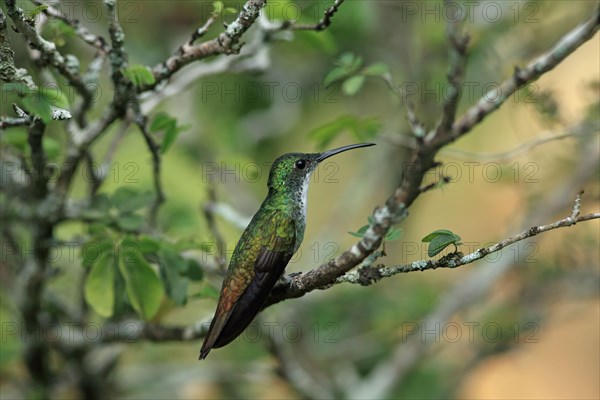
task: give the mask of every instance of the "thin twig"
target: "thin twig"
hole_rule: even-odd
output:
[[[290,22],[283,26],[286,28],[293,30],[306,30],[321,31],[327,29],[331,24],[333,16],[338,12],[338,8],[345,0],[335,0],[335,2],[328,8],[324,12],[323,18],[319,22],[315,24],[297,24],[294,22]]]
[[[568,227],[576,224],[576,223],[600,218],[600,213],[592,213],[581,216],[570,216],[550,224],[532,227],[515,236],[505,239],[490,246],[476,250],[476,251],[466,255],[461,255],[461,253],[452,253],[448,256],[438,260],[422,260],[413,262],[409,264],[404,264],[390,267],[381,265],[376,267],[364,267],[356,271],[352,271],[338,278],[335,283],[348,283],[364,285],[368,285],[382,278],[393,276],[402,273],[431,270],[439,268],[454,268],[469,264],[486,256],[497,252],[508,246],[523,240],[536,236],[541,233],[563,227]]]
[[[407,114],[407,118],[413,134],[416,138],[421,138],[425,136],[425,128],[416,115],[415,108],[414,104],[410,100],[407,95],[397,83],[393,79],[390,73],[387,73],[380,76],[388,86],[392,92],[396,95],[405,106]]]
[[[193,32],[188,43],[189,46],[192,46],[196,40],[204,36],[217,19],[217,16],[213,14],[207,20],[204,24]]]
[[[149,212],[150,226],[155,227],[159,207],[165,200],[165,195],[162,187],[161,174],[161,163],[160,148],[147,130],[145,117],[141,120],[136,117],[136,123],[140,130],[144,138],[152,157],[153,175],[153,182],[155,193],[155,198]]]
[[[28,132],[28,141],[31,152],[31,164],[33,169],[32,174],[31,191],[35,199],[41,200],[47,195],[48,189],[48,175],[46,170],[47,164],[47,158],[42,143],[43,136],[45,128],[45,124],[38,118],[34,118],[29,127]]]
[[[461,91],[460,88],[465,73],[467,57],[467,48],[469,40],[469,35],[459,33],[461,20],[457,16],[458,11],[456,7],[449,7],[449,9],[454,11],[454,15],[448,16],[447,29],[447,34],[449,42],[449,69],[447,78],[450,91],[449,95],[445,98],[442,112],[442,116],[437,128],[433,134],[438,135],[448,135],[454,122],[460,98]],[[445,0],[446,3],[452,3],[448,0]]]
[[[537,79],[542,75],[555,67],[584,43],[591,39],[599,29],[600,23],[600,7],[594,11],[592,17],[566,34],[548,51],[541,56],[531,62],[524,69],[516,68],[512,76],[488,92],[457,121],[453,124],[451,137],[444,139],[439,138],[436,140],[446,143],[454,140],[470,130],[492,112],[498,108],[520,88]]]
[[[523,154],[537,147],[550,142],[571,138],[581,138],[599,134],[598,127],[588,122],[584,122],[570,128],[566,132],[560,133],[549,133],[543,136],[533,139],[507,151],[495,153],[484,153],[472,152],[456,149],[446,148],[440,151],[440,155],[455,158],[467,159],[473,161],[494,161],[498,162],[507,161]]]

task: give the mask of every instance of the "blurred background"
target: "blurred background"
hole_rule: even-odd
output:
[[[477,263],[458,268],[397,275],[368,286],[342,284],[267,308],[237,342],[212,352],[205,362],[196,361],[201,341],[157,343],[143,340],[101,345],[88,361],[118,353],[117,365],[110,377],[111,392],[118,398],[458,398],[568,398],[589,399],[600,398],[600,225],[596,220],[542,234],[532,241],[513,245]],[[330,82],[332,69],[355,64],[354,75],[373,65],[390,71],[396,83],[409,93],[418,117],[429,130],[437,124],[445,91],[448,45],[445,35],[448,7],[437,1],[345,1],[324,32],[275,32],[263,43],[255,26],[244,38],[246,52],[230,67],[220,68],[221,57],[184,67],[174,95],[142,97],[150,118],[164,112],[186,127],[163,157],[162,179],[167,198],[158,215],[159,232],[173,241],[215,242],[202,210],[209,202],[219,204],[215,222],[225,241],[228,260],[245,223],[265,198],[269,164],[283,152],[314,152],[356,142],[375,141],[378,146],[337,156],[318,168],[309,191],[307,226],[303,246],[285,271],[307,271],[340,254],[358,240],[350,234],[367,223],[367,216],[395,190],[409,151],[404,144],[411,133],[403,104],[376,75]],[[437,229],[449,229],[461,236],[465,253],[516,234],[533,225],[549,223],[569,215],[577,191],[585,189],[582,213],[599,211],[600,48],[598,34],[555,69],[516,94],[466,136],[443,150],[438,158],[445,163],[428,177],[431,182],[441,174],[451,177],[451,183],[421,196],[412,207],[398,240],[387,242],[381,264],[394,265],[428,258],[423,236]],[[597,1],[482,1],[457,4],[467,13],[463,28],[472,37],[459,115],[514,71],[545,51],[598,8]],[[154,66],[176,50],[213,12],[212,1],[119,1],[119,11],[131,64]],[[117,143],[109,174],[99,193],[111,194],[124,185],[137,191],[152,190],[152,167],[142,136],[132,127],[121,133],[116,123],[92,148],[98,159]],[[22,341],[8,327],[20,318],[11,294],[11,279],[3,256],[0,373],[0,396],[7,399],[22,397],[26,380]],[[212,316],[222,277],[208,271],[202,281],[189,283],[185,306],[165,299],[153,322],[184,327]],[[330,1],[269,1],[262,24],[291,18],[308,23],[319,20]],[[49,288],[67,303],[76,301],[82,268],[79,258],[60,257]],[[106,13],[101,1],[58,3],[97,34],[107,35]],[[42,33],[64,52],[77,55],[85,66],[94,53],[54,20],[47,22]],[[48,128],[49,154],[59,164],[66,139],[60,122],[52,122]],[[99,116],[112,97],[110,77],[104,68],[91,118]],[[70,242],[87,234],[85,223],[61,224],[56,239]],[[17,65],[33,69],[24,39],[10,31]],[[17,146],[26,131],[17,129],[1,133],[2,147]],[[210,263],[216,254],[205,248],[187,252],[186,257]],[[54,392],[61,399],[81,396],[67,381]],[[86,181],[78,173],[74,197],[85,197]],[[565,138],[529,147],[535,139],[567,134]],[[12,99],[2,96],[2,114],[8,113]],[[206,37],[215,37],[222,30],[220,20]],[[93,315],[91,322],[102,328],[104,319]],[[224,1],[225,6],[239,9],[243,3]],[[221,16],[223,22],[233,21],[234,14]],[[217,199],[209,199],[209,186],[213,188]],[[70,367],[56,360],[59,371]],[[32,3],[22,2],[21,7],[32,10]]]

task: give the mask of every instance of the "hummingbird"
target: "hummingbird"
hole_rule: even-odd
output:
[[[276,159],[271,168],[268,180],[268,195],[242,234],[234,250],[222,286],[216,310],[201,349],[199,359],[204,359],[212,348],[219,348],[228,344],[242,333],[259,312],[271,291],[283,273],[289,261],[299,248],[304,236],[306,221],[307,192],[311,175],[322,161],[337,154],[350,150],[374,145],[374,143],[361,143],[341,147],[320,153],[287,153]]]

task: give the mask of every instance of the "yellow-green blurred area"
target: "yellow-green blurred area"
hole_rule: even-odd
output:
[[[414,342],[432,341],[385,398],[594,399],[600,397],[600,224],[595,220],[544,233],[524,244],[513,244],[499,255],[459,268],[400,274],[366,286],[341,284],[269,307],[237,341],[222,349],[214,349],[205,361],[197,361],[201,340],[182,343],[138,342],[111,344],[89,355],[89,364],[109,352],[120,352],[119,363],[111,377],[118,398],[230,398],[303,399],[302,386],[333,388],[333,397],[354,397],[363,381]],[[383,62],[414,104],[417,116],[428,130],[438,123],[447,87],[448,43],[445,33],[449,6],[437,1],[384,1],[346,0],[324,32],[285,31],[273,33],[255,55],[240,60],[225,72],[201,75],[159,102],[148,114],[150,122],[160,111],[174,117],[179,125],[189,125],[162,158],[162,183],[167,199],[158,212],[159,232],[171,241],[215,242],[203,213],[210,182],[214,184],[218,203],[233,208],[241,217],[252,217],[267,193],[266,182],[271,161],[283,153],[319,151],[361,141],[374,141],[378,145],[330,158],[314,173],[308,197],[307,227],[303,244],[285,272],[306,272],[335,257],[358,241],[353,235],[398,186],[409,151],[403,144],[411,134],[404,105],[377,76],[367,76],[353,95],[343,81],[326,86],[323,80],[345,54],[361,60],[361,68]],[[522,232],[533,215],[544,215],[533,224],[547,224],[568,216],[578,190],[585,189],[581,213],[598,212],[600,191],[597,160],[586,180],[575,185],[586,159],[597,156],[600,89],[600,41],[597,34],[553,70],[515,94],[465,136],[440,152],[441,166],[427,175],[427,183],[448,175],[452,182],[420,196],[410,208],[410,216],[401,224],[402,238],[385,243],[385,255],[376,262],[391,266],[428,258],[423,236],[440,228],[460,234],[464,254]],[[546,51],[599,6],[595,1],[482,1],[452,3],[466,13],[462,29],[471,36],[459,115],[521,67]],[[177,50],[213,12],[212,1],[152,1],[118,1],[130,64],[155,66]],[[93,158],[100,160],[116,146],[101,193],[110,194],[123,185],[140,193],[153,190],[151,157],[141,133],[132,125],[122,132],[117,122],[92,147]],[[26,375],[20,337],[10,329],[20,322],[15,300],[10,298],[12,279],[2,268],[1,398],[17,398]],[[183,327],[211,317],[217,302],[208,292],[220,289],[221,276],[207,273],[205,281],[189,285],[187,305],[176,306],[166,299],[152,322]],[[423,318],[449,301],[449,291],[479,270],[496,268],[502,257],[513,257],[518,263],[441,325],[423,326]],[[313,24],[333,2],[269,0],[265,17],[274,24],[284,18]],[[79,301],[82,270],[76,250],[74,258],[59,257],[49,288],[65,303]],[[106,10],[100,1],[60,4],[93,32],[107,37]],[[75,54],[84,68],[95,54],[72,33],[57,28],[51,20],[42,31],[62,52]],[[51,160],[60,168],[66,140],[62,121],[52,121],[47,132]],[[99,117],[113,96],[109,74],[104,66],[90,119]],[[593,121],[595,130],[514,152],[534,139],[567,133],[584,121]],[[230,255],[241,233],[239,225],[218,214],[215,219]],[[25,41],[16,32],[9,33],[18,66],[34,70]],[[56,238],[68,242],[87,233],[84,223],[62,224]],[[76,174],[74,199],[85,198],[89,182],[83,169]],[[571,196],[558,213],[545,214],[563,188],[571,188]],[[2,132],[2,146],[12,146],[27,135],[21,128]],[[268,335],[274,335],[291,366],[283,366],[269,349]],[[216,36],[236,15],[222,15],[202,40]],[[185,67],[179,75],[216,62],[214,57]],[[67,384],[56,392],[59,399],[79,396]],[[2,95],[2,115],[11,113],[12,97]],[[215,255],[196,251],[187,256],[213,261]],[[255,26],[242,40],[255,47]],[[326,130],[336,121],[346,121],[343,130]],[[223,5],[239,10],[244,2],[225,1]],[[155,93],[141,100],[148,105],[159,99]],[[102,330],[104,320],[95,315],[93,325]],[[53,358],[59,368],[74,368]],[[20,3],[26,11],[35,8],[31,3]],[[65,95],[73,92],[59,80]],[[97,330],[89,330],[91,342]]]

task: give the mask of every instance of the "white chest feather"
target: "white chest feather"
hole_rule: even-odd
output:
[[[304,179],[300,196],[300,209],[304,218],[306,218],[307,208],[307,197],[311,174],[308,174]]]

